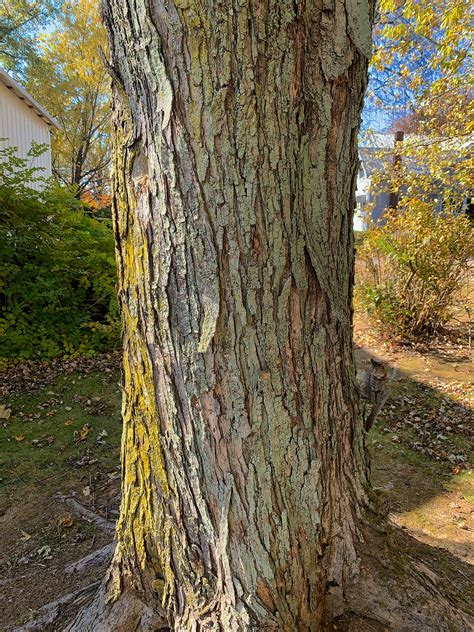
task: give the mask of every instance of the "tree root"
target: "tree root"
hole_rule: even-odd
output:
[[[72,593],[67,594],[57,600],[42,607],[39,611],[39,616],[33,620],[21,626],[14,628],[13,632],[42,632],[57,619],[60,614],[63,607],[72,605],[81,607],[85,605],[92,596],[99,586],[101,582],[97,581]]]
[[[461,561],[452,559],[449,553],[423,544],[410,537],[401,530],[388,524],[379,516],[371,516],[373,524],[366,524],[359,545],[360,567],[358,577],[351,587],[345,590],[342,606],[338,594],[333,604],[328,596],[328,619],[324,625],[316,624],[310,632],[467,632],[474,629],[474,621],[467,595],[469,584],[469,568],[462,575],[458,570]],[[115,602],[108,600],[104,581],[92,603],[81,610],[74,621],[63,632],[151,632],[177,630],[171,621],[166,620],[165,613],[154,611],[138,594],[126,589]],[[224,632],[248,629],[237,626]],[[267,630],[266,626],[254,629]]]
[[[110,543],[91,553],[83,558],[72,563],[65,567],[64,571],[65,575],[70,575],[76,573],[80,573],[88,570],[92,567],[110,561],[113,555],[115,548],[115,543]]]
[[[146,605],[134,593],[124,591],[117,601],[111,602],[107,600],[105,582],[100,587],[93,601],[88,607],[81,609],[75,619],[63,629],[63,632],[157,632],[170,632],[169,624],[159,615]]]
[[[458,571],[462,562],[452,557],[448,552],[422,544],[398,528],[388,524],[380,514],[369,513],[361,528],[358,550],[360,561],[359,573],[353,584],[345,588],[342,603],[340,599],[341,592],[334,593],[334,600],[328,595],[327,610],[328,618],[325,625],[311,627],[312,632],[413,632],[465,632],[474,629],[474,620],[472,608],[467,595],[471,579],[468,564]],[[65,628],[63,632],[145,632],[168,631],[176,629],[159,606],[160,599],[147,603],[147,598],[123,585],[122,574],[117,575],[123,591],[116,601],[111,600],[107,588],[113,569],[118,572],[118,565],[113,561],[106,579],[101,583],[92,601],[88,600],[92,589],[97,588],[97,583],[66,596],[42,608],[40,618],[15,630],[14,632],[35,632],[44,629],[58,618],[63,605],[69,604],[80,607],[74,620]],[[112,553],[115,544],[110,544],[68,567],[67,573],[78,572],[108,558]],[[235,632],[239,627],[228,631]]]
[[[92,512],[82,505],[75,499],[71,497],[61,497],[61,500],[66,504],[79,516],[111,536],[115,534],[115,522],[110,521]]]

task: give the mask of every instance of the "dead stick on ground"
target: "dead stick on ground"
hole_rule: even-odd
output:
[[[103,531],[113,536],[115,532],[115,523],[107,520],[104,518],[92,512],[82,505],[76,500],[70,497],[61,497],[61,500],[71,508],[75,513],[83,518],[90,523],[92,523]]]
[[[111,559],[115,549],[115,543],[110,543],[79,560],[72,563],[65,567],[64,572],[66,575],[70,575],[74,573],[79,573],[88,570],[92,567],[108,561]]]
[[[12,632],[41,632],[49,625],[53,623],[59,615],[62,606],[72,604],[80,606],[87,601],[87,599],[93,595],[101,582],[97,581],[72,593],[65,595],[57,600],[42,607],[38,612],[39,616],[35,619],[19,627],[14,628]]]

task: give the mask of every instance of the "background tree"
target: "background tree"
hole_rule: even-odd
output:
[[[37,55],[36,48],[38,33],[54,16],[58,3],[51,0],[39,0],[35,1],[23,0],[3,0],[0,4],[0,65],[7,70],[21,76],[24,72],[27,66]]]
[[[377,49],[373,57],[368,109],[386,113],[392,131],[406,131],[404,142],[398,142],[395,150],[382,150],[375,159],[378,167],[371,175],[371,193],[376,201],[378,193],[392,191],[398,201],[396,211],[384,216],[385,225],[371,228],[359,253],[361,257],[359,297],[366,308],[377,317],[378,327],[404,337],[434,334],[450,321],[453,311],[465,305],[472,253],[471,229],[465,215],[472,214],[472,148],[474,144],[472,106],[472,56],[467,35],[470,29],[471,7],[467,0],[437,0],[429,5],[418,0],[401,3],[395,0],[382,0],[375,32]],[[395,152],[400,159],[393,167]]]
[[[52,136],[53,173],[62,183],[76,186],[79,194],[87,190],[99,197],[108,190],[110,153],[109,146],[109,112],[108,79],[101,56],[106,49],[105,32],[99,18],[96,0],[81,0],[73,3],[66,2],[62,5],[53,31],[42,35],[39,47],[40,54],[28,68],[28,89],[60,123],[61,129]]]
[[[420,0],[409,0],[402,2],[395,0],[381,0],[374,29],[375,50],[372,59],[366,109],[368,114],[382,111],[388,124],[401,120],[410,121],[410,129],[425,133],[430,130],[445,138],[462,135],[472,131],[472,121],[469,117],[467,108],[472,107],[472,56],[469,38],[471,14],[471,3],[466,0],[436,0],[428,5]]]
[[[107,578],[94,602],[70,627],[75,630],[320,630],[327,620],[347,609],[394,624],[394,629],[441,630],[440,622],[463,630],[446,599],[415,586],[413,568],[395,585],[383,575],[397,567],[363,516],[368,504],[363,422],[358,415],[351,327],[353,260],[352,210],[357,162],[357,135],[371,47],[372,2],[344,3],[260,1],[229,2],[109,0],[103,5],[111,46],[114,117],[114,209],[124,341],[123,491],[115,557]],[[407,613],[406,594],[418,607]],[[369,554],[376,549],[378,567]]]

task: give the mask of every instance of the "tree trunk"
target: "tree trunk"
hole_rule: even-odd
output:
[[[124,328],[123,494],[116,555],[99,601],[109,603],[107,616],[85,615],[74,629],[132,630],[319,630],[327,618],[343,611],[346,591],[358,575],[357,526],[367,501],[364,432],[358,415],[351,331],[354,254],[352,213],[357,165],[357,136],[370,52],[373,0],[233,0],[106,0],[103,11],[111,46],[115,148],[114,205],[121,308]]]
[[[114,208],[121,309],[124,329],[124,379],[122,463],[122,502],[115,557],[94,603],[67,628],[76,632],[174,631],[322,630],[331,619],[347,611],[363,617],[361,630],[375,629],[373,621],[394,622],[394,630],[465,630],[465,619],[452,617],[452,606],[407,562],[395,554],[368,508],[367,466],[352,352],[352,293],[354,262],[352,215],[357,160],[357,135],[367,72],[373,0],[232,0],[105,0],[103,9],[111,46],[115,148]],[[395,575],[403,595],[399,600],[385,575]]]
[[[114,73],[115,169],[115,208],[121,306],[124,326],[124,389],[123,498],[114,571],[116,593],[130,585],[165,610],[175,630],[220,629],[317,629],[328,605],[327,597],[342,598],[345,586],[358,570],[354,545],[356,517],[365,500],[366,465],[362,429],[357,419],[351,324],[353,261],[352,211],[357,163],[357,136],[370,48],[372,3],[292,2],[252,0],[229,2],[109,0],[105,9]]]

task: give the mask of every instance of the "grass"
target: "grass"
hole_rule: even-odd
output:
[[[474,505],[474,486],[472,477],[472,473],[466,471],[459,474],[455,477],[447,484],[447,488],[451,491],[456,492],[462,495],[469,504]]]
[[[117,375],[97,373],[83,375],[76,373],[55,379],[49,386],[42,390],[26,392],[8,399],[11,415],[0,428],[0,509],[18,500],[31,485],[41,483],[53,488],[64,487],[64,482],[77,476],[77,470],[86,471],[92,476],[96,470],[109,471],[116,469],[119,463],[119,451],[121,432],[120,405],[121,398]]]

